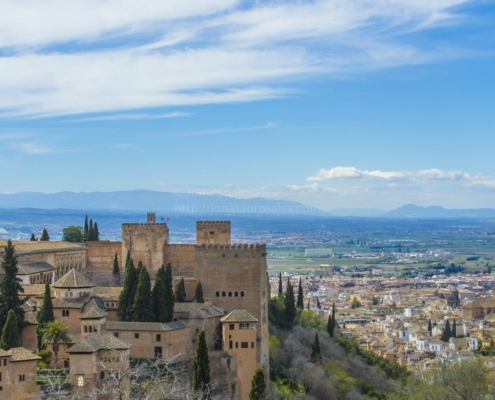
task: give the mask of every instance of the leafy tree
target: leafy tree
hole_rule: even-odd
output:
[[[360,308],[361,306],[361,304],[355,295],[354,297],[351,304],[351,308],[353,309]]]
[[[41,241],[49,241],[50,239],[48,232],[46,228],[43,228],[42,234],[40,240]]]
[[[167,263],[165,270],[165,301],[167,313],[166,316],[166,322],[169,322],[173,320],[174,306],[173,278],[171,264]]]
[[[175,292],[175,301],[178,302],[185,302],[186,300],[186,295],[184,278],[182,277],[178,284],[177,284]]]
[[[303,295],[302,282],[300,277],[299,283],[297,301],[297,307],[302,310],[304,308],[304,304],[303,302],[304,300]]]
[[[156,322],[164,323],[168,322],[168,313],[166,301],[166,295],[165,272],[165,268],[163,264],[157,272],[155,279],[155,283],[153,288],[154,310],[154,316]]]
[[[3,270],[3,275],[0,281],[0,331],[2,330],[7,318],[7,314],[11,310],[15,312],[19,333],[25,325],[24,317],[25,313],[22,306],[26,301],[27,299],[19,299],[19,293],[23,293],[24,291],[20,283],[21,279],[17,278],[18,269],[17,265],[18,261],[15,255],[15,250],[11,240],[9,239],[5,248],[1,266]]]
[[[37,241],[36,237],[35,237],[34,233],[32,233],[30,239],[30,241]]]
[[[120,286],[120,271],[118,261],[118,256],[116,252],[115,254],[113,264],[112,272],[114,283],[116,286]]]
[[[293,323],[295,319],[296,315],[296,311],[294,294],[293,287],[288,278],[287,282],[287,286],[284,300],[285,308],[285,322],[287,327],[290,327]]]
[[[143,266],[140,271],[138,283],[134,300],[132,309],[133,321],[140,322],[153,322],[153,299],[151,295],[151,285],[149,273],[147,272],[146,267]]]
[[[119,297],[118,310],[118,321],[132,321],[132,308],[137,287],[138,276],[132,259],[128,252],[128,262],[126,263],[124,281],[123,289]]]
[[[83,230],[81,226],[70,226],[62,230],[63,234],[62,241],[72,242],[73,243],[81,243],[84,241],[84,237]]]
[[[99,231],[97,222],[95,220],[93,228],[93,240],[95,241],[99,241]]]
[[[199,281],[196,287],[194,296],[193,300],[197,302],[198,303],[204,303],[203,292],[202,288],[201,281]]]
[[[318,333],[315,333],[315,335],[314,340],[312,344],[310,358],[313,363],[315,363],[321,361],[321,352],[320,348],[319,341]]]
[[[58,364],[58,347],[60,343],[67,344],[71,343],[71,339],[70,335],[69,330],[61,321],[55,320],[47,323],[41,330],[42,334],[42,341],[45,347],[47,343],[52,343],[54,352],[55,360],[55,368]]]
[[[282,279],[282,275],[280,271],[279,273],[279,282],[278,291],[278,295],[281,296],[283,295],[283,290]]]
[[[457,336],[457,330],[456,321],[454,318],[453,325],[451,331],[451,337],[456,338]]]
[[[447,321],[441,336],[441,340],[445,342],[449,342],[449,338],[451,337],[451,333],[450,324],[448,320]]]
[[[47,283],[45,283],[45,289],[44,293],[43,302],[37,313],[37,321],[38,323],[36,331],[37,331],[37,342],[38,350],[41,350],[43,345],[42,340],[42,329],[47,323],[55,320],[51,295],[50,289],[50,285]]]
[[[88,239],[89,231],[88,216],[86,213],[85,219],[83,231],[84,241],[87,241]]]
[[[378,298],[373,296],[371,299],[372,300],[372,304],[374,305],[378,305],[379,301],[379,300]]]
[[[21,342],[19,330],[15,312],[11,309],[8,313],[7,319],[1,333],[0,348],[7,351],[13,348],[21,347]]]
[[[205,331],[203,329],[199,334],[195,357],[193,361],[193,376],[192,387],[194,391],[198,393],[198,399],[205,400],[211,398],[210,389],[210,384],[211,380],[210,375],[209,358],[205,335]]]
[[[264,375],[264,369],[261,367],[257,367],[253,376],[251,383],[251,389],[249,393],[249,400],[264,400],[266,397],[266,385]]]

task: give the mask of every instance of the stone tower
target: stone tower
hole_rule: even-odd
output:
[[[231,241],[231,225],[230,221],[198,221],[196,224],[196,245],[230,245]]]

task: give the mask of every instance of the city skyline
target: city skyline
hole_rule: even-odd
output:
[[[233,1],[163,3],[150,1],[143,7],[122,7],[123,2],[81,2],[20,5],[0,5],[0,20],[5,29],[0,32],[0,162],[6,172],[0,181],[3,193],[21,192],[102,191],[141,189],[224,194],[239,197],[260,197],[294,200],[324,209],[347,208],[392,209],[408,203],[459,208],[491,207],[495,199],[495,165],[492,155],[495,120],[492,109],[495,81],[493,77],[493,2],[446,0],[432,5],[419,0],[406,2],[358,1],[273,2],[254,5]]]

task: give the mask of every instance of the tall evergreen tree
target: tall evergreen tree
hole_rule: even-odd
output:
[[[182,277],[179,283],[177,284],[175,292],[175,301],[178,302],[185,302],[186,300],[186,295],[184,278]]]
[[[304,310],[304,305],[303,301],[304,301],[303,295],[303,291],[301,278],[300,277],[299,283],[297,301],[297,307],[302,310],[303,308]]]
[[[428,330],[430,334],[431,337],[432,335],[432,327],[431,318],[428,322]]]
[[[310,356],[311,362],[315,363],[321,361],[321,352],[320,348],[319,341],[318,333],[316,333],[312,344]]]
[[[451,337],[451,333],[450,324],[448,320],[447,321],[441,336],[441,340],[445,342],[449,342],[449,338]]]
[[[454,319],[451,332],[451,337],[456,338],[457,336],[457,329],[456,320]]]
[[[203,329],[199,334],[195,357],[193,361],[193,376],[192,387],[195,392],[197,392],[197,399],[205,400],[211,398],[210,387],[211,378],[210,377],[209,356],[206,341],[205,332]]]
[[[173,278],[171,264],[167,263],[165,270],[165,303],[167,312],[166,315],[166,322],[169,322],[173,320],[174,306]]]
[[[94,239],[94,232],[93,223],[92,219],[90,219],[88,232],[88,236],[87,241],[93,241]]]
[[[7,351],[13,348],[21,347],[21,342],[19,330],[15,312],[13,310],[9,310],[6,322],[1,332],[0,344],[0,348]]]
[[[336,325],[335,314],[335,304],[334,302],[332,308],[332,312],[329,316],[327,323],[327,331],[331,338],[332,337],[333,339],[335,330]]]
[[[129,262],[126,264],[123,289],[119,297],[118,310],[118,321],[132,321],[132,308],[137,287],[137,283],[138,279],[137,272],[134,266],[133,260],[129,256]]]
[[[48,232],[46,228],[43,228],[42,234],[40,240],[41,241],[49,241],[50,239]]]
[[[141,260],[140,262],[139,260],[138,265],[136,271],[137,273],[138,278],[140,274],[142,269],[145,268]]]
[[[85,218],[84,227],[83,231],[84,241],[87,241],[88,239],[89,232],[88,215],[86,214]]]
[[[336,330],[334,329],[339,327],[335,317],[335,303],[333,303],[332,306],[332,316],[334,331]]]
[[[249,400],[265,400],[266,396],[266,385],[264,375],[264,369],[261,367],[257,367],[253,376],[251,383],[251,389],[249,393]]]
[[[43,345],[42,340],[42,330],[47,323],[55,320],[51,295],[50,289],[50,285],[47,283],[45,283],[45,289],[44,293],[43,302],[37,313],[37,320],[38,324],[36,329],[37,335],[37,342],[38,350],[41,350]]]
[[[154,317],[156,322],[164,323],[168,322],[168,313],[166,301],[165,268],[163,264],[157,272],[153,289],[152,293],[154,302]]]
[[[129,249],[126,256],[126,259],[125,266],[127,266],[131,260],[131,255]]]
[[[138,283],[133,305],[132,309],[133,321],[138,322],[153,322],[153,298],[151,295],[151,283],[149,274],[144,266],[143,266],[140,271]]]
[[[285,308],[285,322],[288,327],[292,326],[296,316],[296,311],[294,294],[293,287],[288,278],[287,282],[287,286],[284,300]]]
[[[32,233],[30,239],[30,241],[36,241],[36,237],[35,237],[34,233]]]
[[[112,272],[114,284],[116,286],[120,286],[120,271],[118,261],[118,256],[116,252],[115,254],[113,264]]]
[[[321,309],[321,305],[318,296],[316,299],[316,305],[317,309]]]
[[[201,282],[200,280],[197,285],[195,290],[194,299],[192,299],[198,303],[204,303],[203,292]]]
[[[99,241],[99,231],[97,222],[95,220],[93,228],[93,240],[95,241]]]
[[[278,293],[279,297],[283,295],[283,290],[282,279],[282,275],[280,271],[279,274],[279,280]]]
[[[19,299],[19,293],[25,292],[20,283],[21,279],[17,278],[18,269],[17,264],[19,263],[15,254],[15,250],[11,240],[9,239],[5,248],[1,266],[3,270],[3,275],[0,281],[0,332],[1,332],[6,321],[9,310],[13,310],[16,316],[19,333],[25,325],[24,317],[25,313],[22,306],[26,301],[27,299]]]

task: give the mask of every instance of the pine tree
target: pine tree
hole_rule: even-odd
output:
[[[112,273],[115,287],[116,286],[120,286],[120,273],[118,261],[118,256],[116,252],[114,258],[113,262],[113,266]]]
[[[51,295],[50,289],[50,285],[46,282],[44,294],[43,302],[37,314],[37,320],[38,324],[36,329],[37,335],[37,342],[38,350],[42,350],[42,330],[47,323],[55,320]]]
[[[282,276],[281,272],[279,272],[279,273],[279,281],[278,294],[280,298],[283,294]]]
[[[173,278],[171,264],[167,263],[165,270],[165,303],[167,312],[166,315],[166,322],[169,322],[173,320],[174,306]]]
[[[157,272],[155,279],[155,283],[152,291],[154,303],[154,317],[156,322],[164,323],[168,322],[168,313],[166,301],[165,268],[163,264]]]
[[[249,393],[249,400],[265,400],[266,396],[266,386],[264,374],[264,369],[261,367],[257,367],[253,376],[251,383],[251,389]]]
[[[133,321],[138,322],[153,322],[153,297],[149,294],[151,294],[151,285],[149,273],[147,272],[146,267],[143,266],[140,271],[138,284],[134,300],[132,309]]]
[[[18,323],[15,312],[13,310],[9,310],[6,322],[1,332],[0,344],[0,348],[7,351],[13,348],[21,347],[21,342],[20,335],[18,327]]]
[[[118,321],[132,321],[132,314],[131,314],[134,298],[136,293],[138,277],[132,258],[128,257],[128,262],[126,263],[124,281],[123,289],[119,297],[118,310]]]
[[[92,219],[90,219],[88,232],[88,236],[87,241],[93,241],[94,239],[94,232],[93,223]]]
[[[42,234],[40,240],[41,241],[49,241],[50,239],[48,232],[46,228],[43,228]]]
[[[432,327],[431,318],[428,322],[428,330],[430,334],[431,337],[432,335]]]
[[[303,291],[301,278],[300,277],[299,283],[297,301],[297,307],[302,310],[303,308],[304,310],[304,305],[303,301],[304,301],[303,295]]]
[[[95,220],[93,230],[93,240],[95,241],[99,241],[99,231],[97,222]]]
[[[5,248],[1,266],[3,270],[3,275],[0,281],[0,333],[6,322],[8,312],[12,310],[15,312],[19,333],[25,325],[24,317],[25,313],[22,307],[26,300],[27,299],[19,299],[19,293],[23,293],[24,291],[20,283],[21,279],[17,278],[18,269],[17,265],[18,261],[16,256],[14,247],[10,239],[9,239]]]
[[[312,344],[310,356],[311,362],[315,363],[321,361],[321,352],[319,342],[318,332],[317,334],[316,332],[314,340]]]
[[[192,388],[198,394],[196,398],[202,400],[211,399],[210,388],[210,377],[209,358],[205,335],[205,331],[203,329],[199,334],[195,357],[193,361],[193,377]]]
[[[35,233],[32,233],[30,239],[30,241],[36,241],[37,240],[34,234]]]
[[[178,302],[184,302],[186,301],[186,297],[185,286],[184,278],[182,277],[179,283],[177,284],[175,292],[175,301]]]
[[[200,280],[197,285],[195,290],[194,299],[192,299],[198,303],[204,303],[203,292],[201,282]]]
[[[448,320],[447,321],[445,325],[444,329],[441,336],[441,340],[445,342],[449,342],[449,339],[451,336],[450,324]]]
[[[293,287],[290,282],[290,280],[287,281],[287,286],[284,300],[285,308],[285,322],[287,326],[288,327],[292,326],[296,316],[295,298],[294,297]]]
[[[327,324],[327,331],[331,338],[332,337],[333,339],[335,330],[336,325],[335,316],[335,304],[334,302],[332,308],[332,312],[329,316]]]
[[[86,213],[84,226],[83,233],[84,241],[86,242],[88,239],[89,231],[88,216]]]
[[[457,330],[456,321],[454,318],[454,320],[451,332],[451,337],[456,338],[457,336]]]

